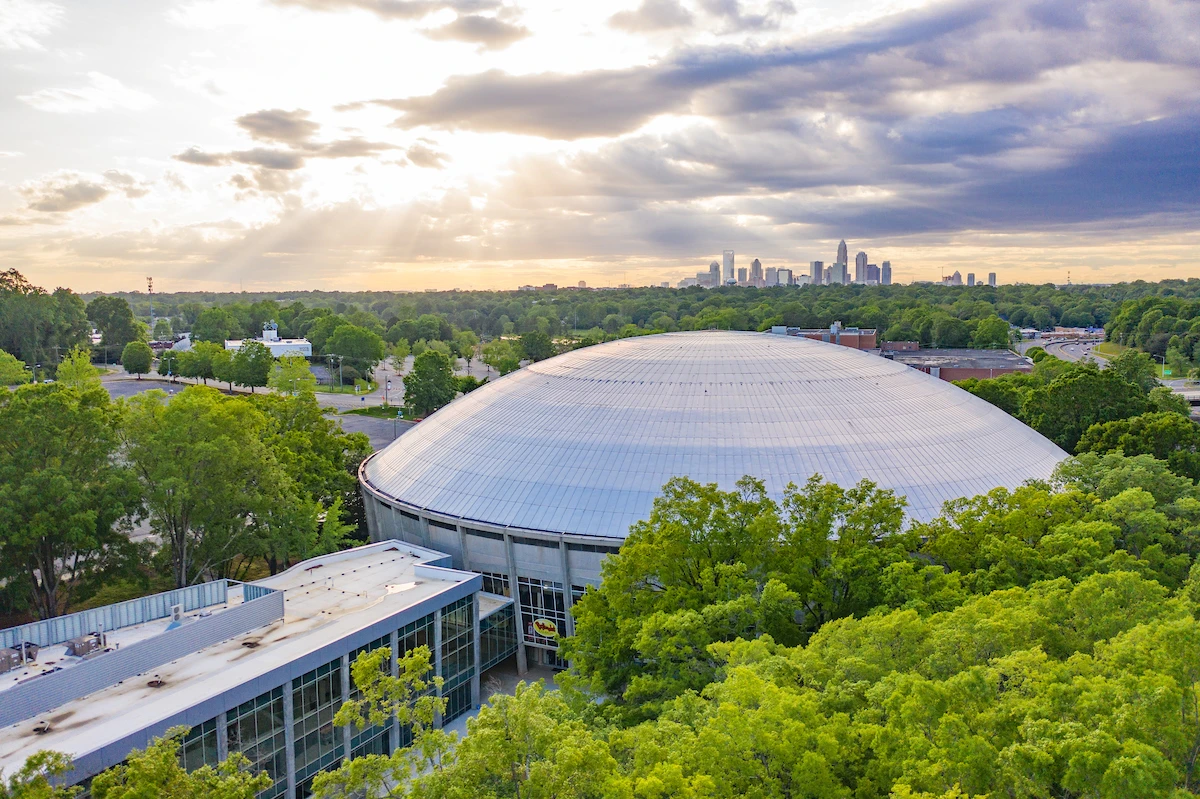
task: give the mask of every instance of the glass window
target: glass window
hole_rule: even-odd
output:
[[[227,733],[229,752],[242,752],[250,761],[252,772],[264,771],[273,779],[273,784],[258,794],[258,799],[274,799],[285,794],[287,790],[287,773],[283,687],[279,687],[241,705],[227,714]]]
[[[483,578],[482,585],[482,591],[484,592],[508,597],[512,597],[508,575],[499,573],[480,572]]]
[[[525,628],[524,635],[525,642],[557,648],[558,636],[566,634],[566,614],[564,593],[562,584],[528,577],[518,577],[519,602]],[[538,624],[539,621],[549,621],[554,625],[555,633]]]
[[[513,606],[510,604],[480,621],[481,670],[487,670],[514,653],[517,645],[514,618],[515,614]]]
[[[441,676],[444,681],[441,694],[448,700],[443,715],[443,723],[447,723],[471,709],[471,680],[474,675],[474,596],[467,596],[443,608],[442,617]]]
[[[205,765],[216,766],[219,761],[217,750],[217,719],[213,718],[199,725],[194,726],[182,740],[180,750],[180,764],[188,773]]]
[[[388,747],[388,724],[370,726],[365,729],[351,728],[351,758],[366,754],[390,754]],[[392,664],[390,636],[384,636],[352,651],[349,660],[351,666],[360,654],[373,652],[379,648],[387,649],[388,655],[381,664],[384,673],[390,675]],[[361,693],[355,683],[351,669],[350,680],[350,699],[357,699],[361,697]]]
[[[334,768],[343,758],[342,728],[334,725],[333,718],[343,701],[341,670],[341,659],[338,658],[292,681],[294,724],[294,750],[297,786],[297,796],[302,798],[310,795],[312,778],[318,772]]]

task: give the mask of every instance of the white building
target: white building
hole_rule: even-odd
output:
[[[301,355],[307,357],[312,357],[312,344],[307,340],[302,338],[296,339],[289,339],[279,338],[278,327],[273,321],[264,325],[262,338],[256,339],[250,339],[266,345],[273,356],[278,357],[285,355]],[[247,340],[225,340],[224,347],[228,350],[239,350]]]

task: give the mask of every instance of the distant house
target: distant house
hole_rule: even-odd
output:
[[[225,340],[224,345],[226,350],[239,350],[247,340],[255,340],[265,345],[276,358],[285,355],[301,355],[307,357],[312,357],[312,344],[306,339],[279,338],[277,325],[273,321],[264,325],[262,337],[258,339],[238,340]]]

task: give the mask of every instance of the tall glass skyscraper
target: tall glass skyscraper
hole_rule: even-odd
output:
[[[735,282],[735,254],[733,250],[723,250],[723,281],[726,283]]]
[[[847,264],[848,262],[848,249],[845,240],[842,239],[838,247],[837,258],[836,263]]]

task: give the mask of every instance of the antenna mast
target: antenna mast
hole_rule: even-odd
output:
[[[152,336],[155,322],[153,304],[153,278],[149,276],[146,278],[148,289],[150,308],[150,330]]]

